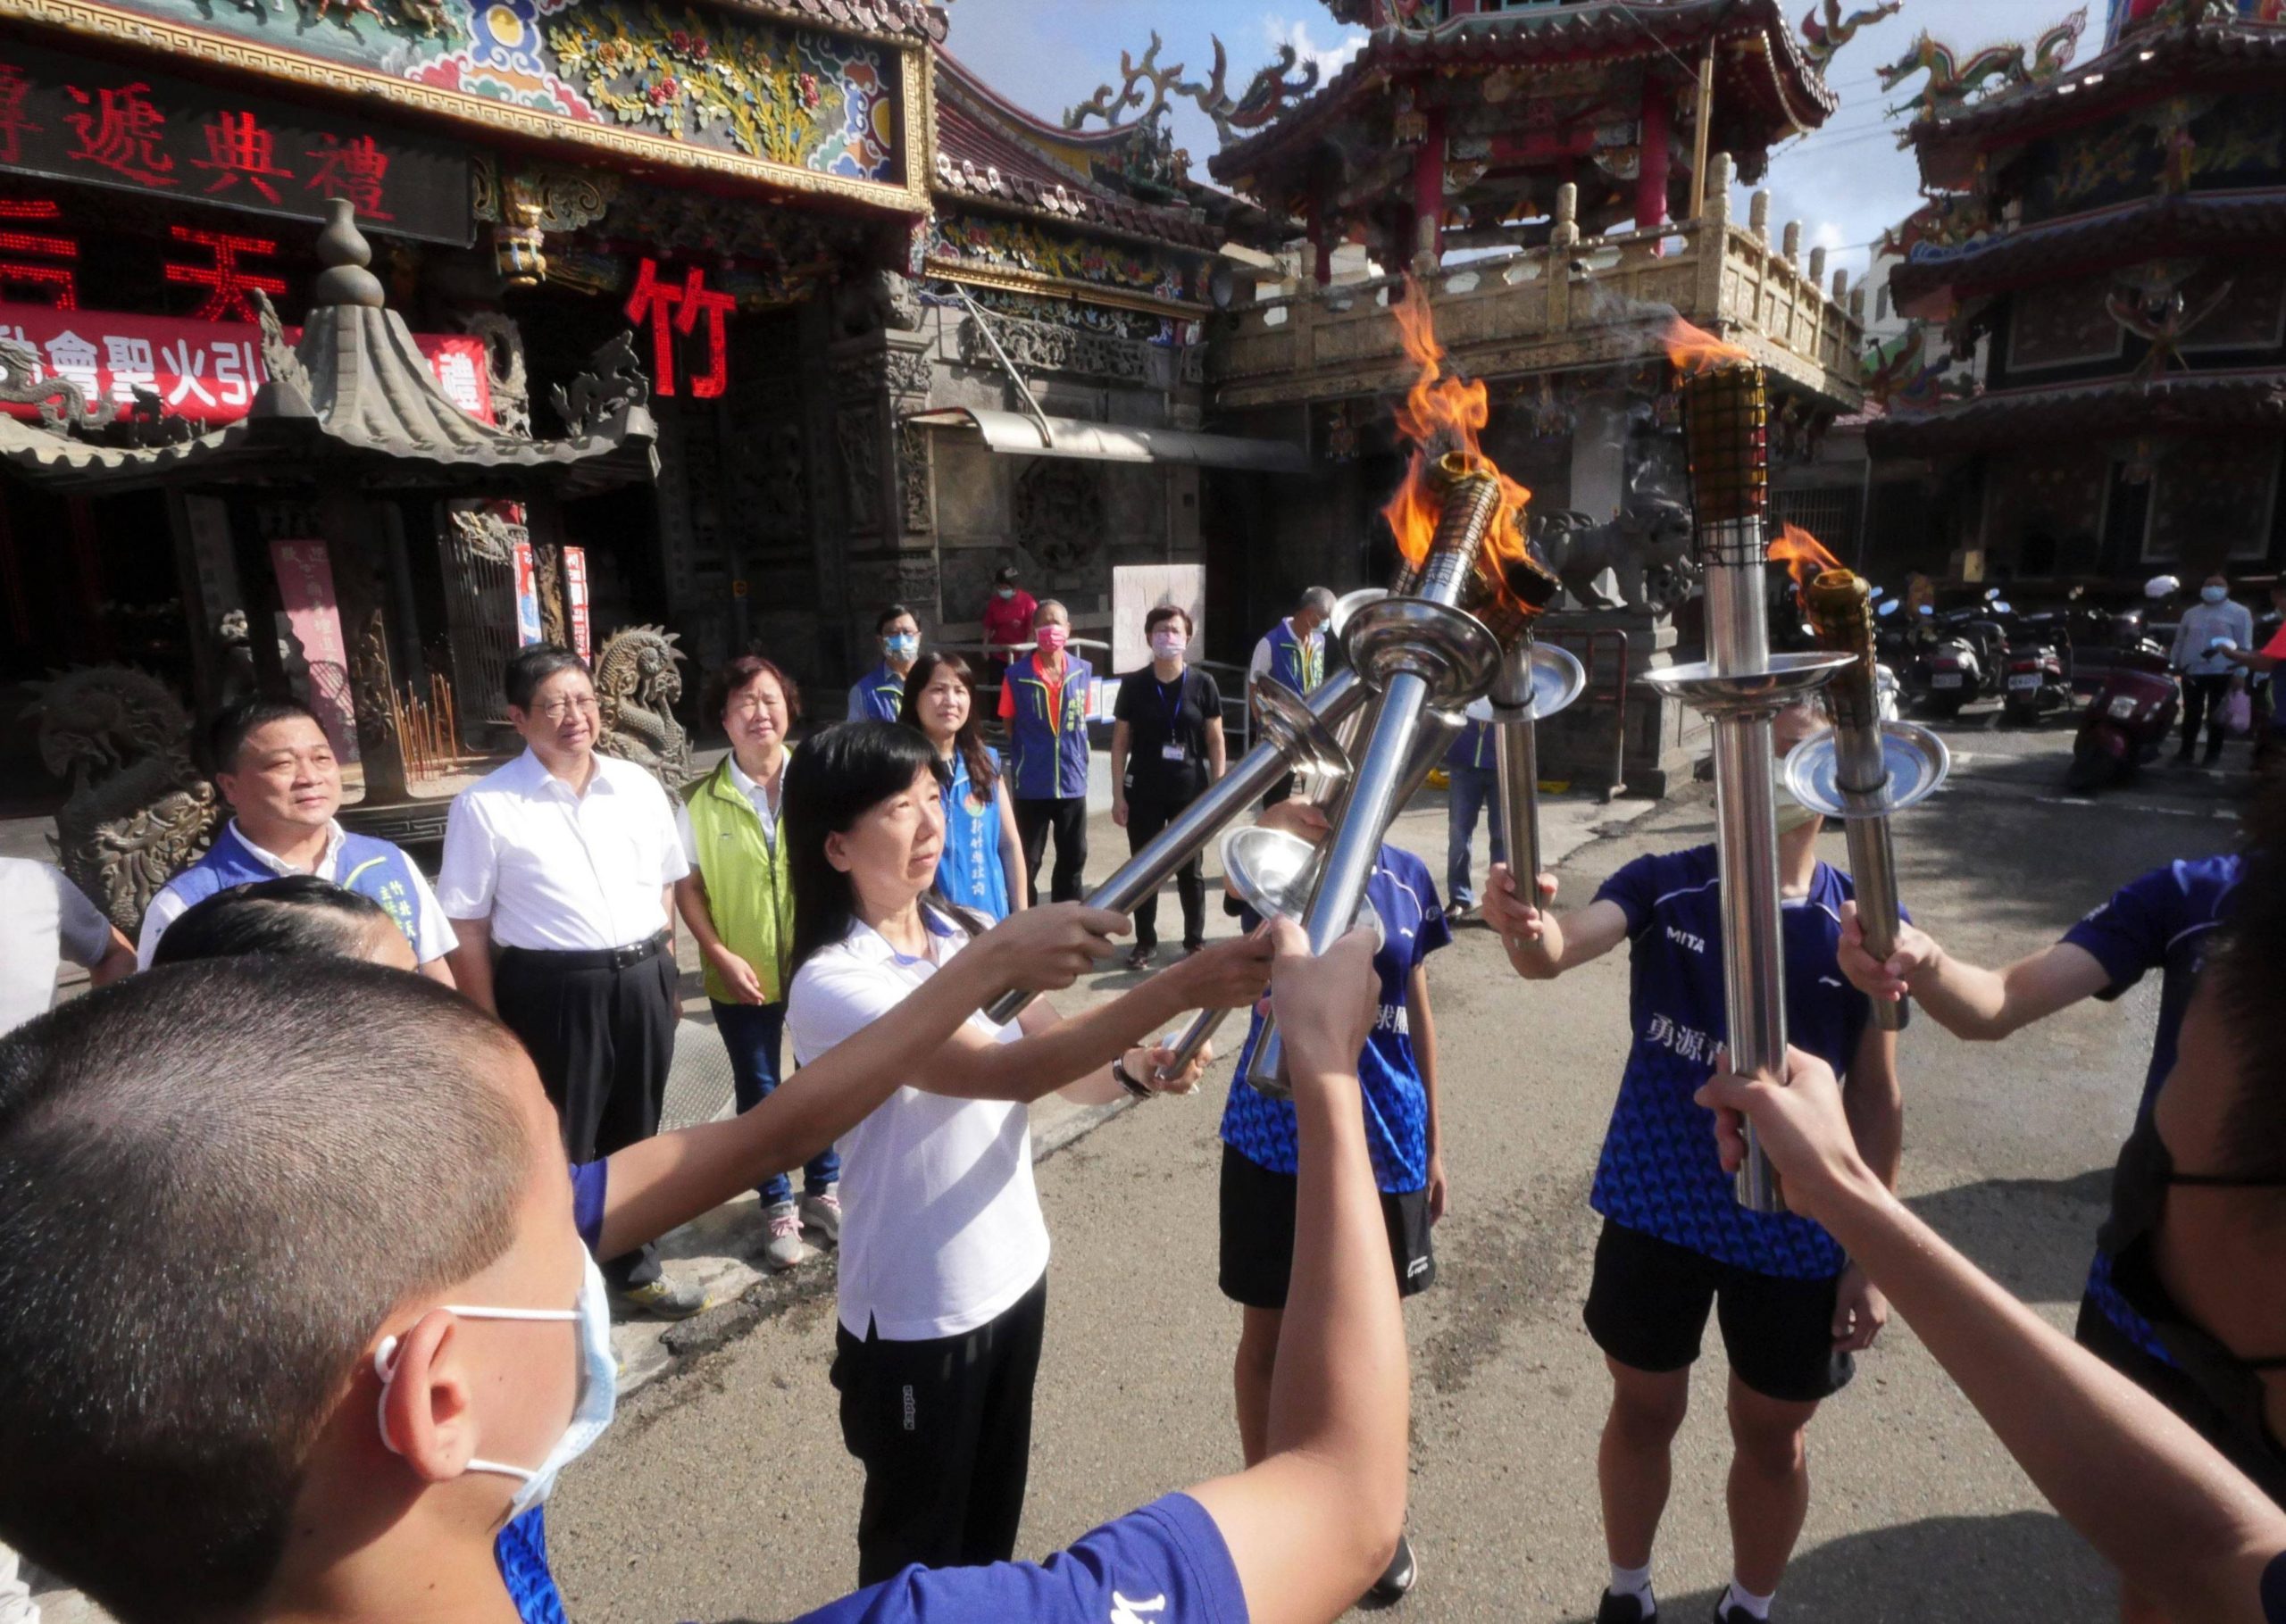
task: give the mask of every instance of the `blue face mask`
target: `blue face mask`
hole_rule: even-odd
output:
[[[883,642],[886,653],[891,659],[910,660],[917,656],[921,640],[917,634],[897,634],[884,637]]]
[[[2227,587],[2209,585],[2201,588],[2201,599],[2208,604],[2217,604],[2224,602],[2228,595]]]
[[[588,1256],[576,1306],[563,1311],[446,1305],[443,1311],[463,1320],[576,1321],[580,1327],[580,1373],[573,1412],[565,1430],[542,1463],[533,1470],[473,1458],[468,1462],[466,1470],[521,1479],[507,1513],[511,1521],[546,1499],[560,1471],[588,1450],[608,1427],[614,1417],[618,1366],[612,1346],[610,1309],[606,1285],[592,1256]],[[387,1402],[397,1363],[397,1338],[386,1338],[373,1354],[374,1368],[381,1381],[380,1430],[384,1445],[398,1452],[387,1427]]]

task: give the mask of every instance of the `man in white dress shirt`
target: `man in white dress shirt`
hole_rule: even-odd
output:
[[[137,948],[138,968],[148,969],[164,931],[190,906],[225,888],[287,875],[308,874],[366,895],[382,907],[410,941],[422,973],[452,986],[446,958],[456,938],[427,881],[404,850],[385,840],[345,831],[337,820],[342,796],[341,770],[324,731],[310,710],[291,700],[256,697],[226,708],[208,724],[202,744],[204,765],[234,816],[207,853],[169,881],[146,909]]]
[[[497,1014],[523,1041],[560,1115],[565,1152],[572,1162],[591,1162],[656,1133],[680,1012],[672,929],[673,884],[689,872],[669,796],[644,768],[595,754],[600,712],[586,666],[561,646],[526,647],[510,662],[505,681],[509,717],[529,750],[459,795],[451,807],[438,891],[459,942],[452,961],[461,988],[477,1004]],[[687,1318],[707,1306],[705,1294],[666,1279],[648,1246],[601,1264],[621,1305],[663,1318]]]

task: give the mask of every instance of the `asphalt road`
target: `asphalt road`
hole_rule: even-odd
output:
[[[1590,1616],[1606,1572],[1592,1470],[1607,1379],[1579,1320],[1595,1227],[1585,1196],[1625,1048],[1626,964],[1616,955],[1549,987],[1516,982],[1488,932],[1473,928],[1432,962],[1454,1206],[1438,1233],[1439,1283],[1407,1308],[1414,1369],[1413,1536],[1424,1576],[1402,1613],[1420,1620],[1577,1620]],[[859,1472],[841,1449],[830,1386],[830,1297],[785,1295],[729,1341],[640,1395],[551,1503],[552,1545],[572,1615],[588,1624],[788,1618],[850,1587]],[[1238,1465],[1228,1376],[1239,1316],[1214,1286],[1217,1075],[1197,1097],[1130,1111],[1042,1164],[1039,1184],[1055,1246],[1023,1553],[1040,1555],[1141,1501]],[[1896,1322],[1811,1428],[1813,1506],[1776,1617],[1874,1624],[1976,1620],[2087,1620],[2109,1615],[2111,1586],[2098,1562],[2042,1503],[1906,1327]],[[2148,984],[2114,1005],[2082,1005],[1999,1048],[1965,1046],[1922,1020],[1905,1036],[1907,1136],[1903,1184],[1916,1211],[2055,1322],[2068,1326],[2116,1149],[2142,1076],[2157,997]],[[2243,773],[2161,769],[2090,804],[2062,792],[2068,723],[2018,734],[1973,713],[1947,730],[1958,761],[1951,785],[1896,828],[1906,904],[1956,952],[1989,963],[2038,947],[2132,875],[2171,859],[2224,849]],[[1666,1617],[1702,1620],[1729,1571],[1719,1339],[1709,1333],[1655,1566]],[[1581,849],[1561,871],[1571,901],[1632,856],[1712,837],[1703,789]],[[1440,806],[1422,805],[1399,831],[1441,873]]]

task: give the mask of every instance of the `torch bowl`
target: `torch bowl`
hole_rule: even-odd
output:
[[[1227,887],[1258,915],[1265,919],[1282,917],[1300,921],[1306,912],[1321,859],[1320,847],[1281,829],[1253,826],[1232,830],[1222,838],[1220,854]],[[1383,926],[1371,899],[1361,899],[1351,928],[1373,929],[1377,941],[1384,938]]]
[[[1491,690],[1491,700],[1496,708],[1513,712],[1521,708],[1532,720],[1548,719],[1566,709],[1580,697],[1586,685],[1586,672],[1579,659],[1564,647],[1533,642],[1524,645],[1527,652],[1522,673],[1517,672],[1514,650]]]
[[[1294,690],[1269,673],[1257,671],[1249,679],[1248,695],[1256,726],[1264,739],[1277,745],[1305,791],[1314,791],[1340,782],[1351,770],[1347,754],[1333,735]]]
[[[1782,767],[1786,787],[1799,803],[1827,816],[1846,820],[1882,816],[1908,808],[1931,795],[1949,774],[1950,754],[1942,738],[1918,724],[1891,720],[1880,724],[1880,738],[1886,774],[1879,787],[1846,791],[1840,783],[1839,735],[1832,728],[1804,740],[1786,755]]]
[[[1456,710],[1487,693],[1498,671],[1503,652],[1499,642],[1483,622],[1465,612],[1425,598],[1391,595],[1356,607],[1341,633],[1349,662],[1375,689],[1383,689],[1393,676],[1411,673],[1428,683],[1431,705]]]
[[[1856,658],[1855,654],[1815,652],[1770,654],[1763,670],[1740,673],[1719,673],[1711,663],[1701,662],[1647,671],[1642,679],[1659,691],[1674,695],[1708,716],[1771,714],[1815,692]]]

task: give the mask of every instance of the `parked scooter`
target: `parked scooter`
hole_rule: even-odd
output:
[[[2065,784],[2075,793],[2090,793],[2129,777],[2157,755],[2173,729],[2180,703],[2179,688],[2168,668],[2167,654],[2148,637],[2121,652],[2089,706],[2076,738]]]
[[[2007,649],[2003,717],[2011,723],[2035,724],[2047,712],[2071,709],[2073,698],[2070,670],[2069,630],[2064,612],[2041,612],[2018,617]],[[1995,604],[1995,609],[2005,611],[2005,604]]]

